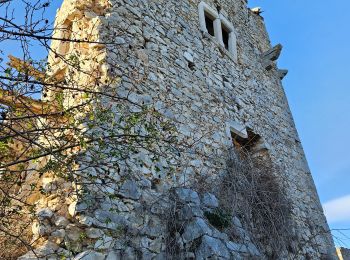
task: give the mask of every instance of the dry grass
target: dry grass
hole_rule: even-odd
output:
[[[226,174],[222,179],[217,194],[221,207],[232,216],[237,216],[242,222],[245,229],[249,231],[251,237],[262,252],[263,252],[270,258],[274,259],[278,257],[287,250],[290,250],[291,239],[290,235],[291,225],[291,204],[284,189],[284,181],[277,167],[273,166],[267,154],[262,154],[259,156],[254,156],[248,151],[243,149],[231,152],[228,161]],[[230,237],[235,237],[233,229]],[[230,227],[225,232],[231,233]]]

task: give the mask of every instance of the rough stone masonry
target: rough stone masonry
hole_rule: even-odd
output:
[[[81,59],[93,55],[97,58],[84,65],[90,67],[104,79],[117,75],[121,79],[113,84],[118,94],[136,103],[151,104],[155,110],[174,123],[181,139],[193,145],[187,150],[182,150],[176,161],[176,172],[167,174],[168,160],[154,162],[149,152],[141,148],[137,156],[127,158],[124,164],[128,166],[128,175],[121,162],[119,168],[109,167],[108,171],[116,181],[104,191],[113,195],[107,198],[98,191],[91,188],[85,197],[68,197],[62,202],[53,194],[64,193],[55,183],[59,180],[47,176],[42,184],[50,196],[41,199],[37,213],[38,217],[32,228],[34,236],[42,241],[36,248],[36,254],[46,259],[144,259],[274,259],[268,252],[269,244],[264,247],[256,243],[260,235],[250,231],[249,223],[244,223],[239,216],[221,214],[220,190],[215,189],[227,167],[227,157],[233,147],[246,144],[253,136],[259,138],[248,148],[257,155],[263,152],[275,166],[282,170],[278,173],[286,184],[284,188],[290,201],[292,225],[288,233],[294,237],[293,246],[286,246],[286,251],[281,253],[280,259],[333,259],[335,251],[332,238],[310,173],[281,82],[287,71],[278,69],[276,63],[282,49],[281,45],[271,46],[263,19],[258,12],[248,9],[246,0],[123,0],[85,1],[65,0],[57,14],[56,25],[64,25],[81,38],[88,31],[96,36],[95,41],[118,43],[118,48],[96,44],[87,47],[76,43],[73,49],[84,50]],[[49,59],[54,74],[68,75],[64,63],[51,55]],[[51,47],[64,55],[69,49],[68,44],[54,41]],[[32,251],[19,259],[38,259]],[[81,166],[95,156],[91,154],[76,164]],[[195,186],[205,176],[206,189]],[[228,224],[235,235],[224,231],[222,226]],[[94,177],[103,179],[104,174],[94,171]],[[79,78],[80,82],[89,82],[88,76]],[[173,211],[175,216],[171,222],[169,216]],[[132,162],[142,159],[142,165]],[[71,101],[67,100],[63,105],[68,106]]]

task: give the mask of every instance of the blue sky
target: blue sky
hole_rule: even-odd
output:
[[[270,0],[249,0],[249,7],[261,6],[264,11],[263,16],[273,45],[281,42],[284,48],[278,63],[280,68],[289,68],[289,74],[283,81],[285,89],[313,176],[330,225],[332,229],[345,228],[350,228],[350,137],[350,86],[350,16],[348,10],[349,0],[328,1],[304,0],[286,0],[282,1]],[[350,248],[350,241],[338,232],[333,234],[341,238]],[[344,231],[345,235],[350,236],[350,232]]]
[[[284,47],[282,54],[279,60],[279,67],[289,69],[289,74],[284,80],[284,86],[294,117],[321,200],[325,207],[331,229],[350,228],[350,136],[350,82],[350,17],[348,9],[349,0],[338,0],[333,2],[310,0],[286,0],[282,1],[270,0],[249,0],[249,7],[261,6],[264,11],[263,15],[273,44],[281,43]],[[49,15],[54,18],[56,10],[60,5],[61,0],[54,0],[49,10]],[[0,43],[0,49],[16,54],[16,45],[4,45]],[[343,242],[350,248],[350,241],[338,232],[334,232],[336,236],[341,237]],[[350,237],[350,232],[344,233]],[[335,242],[342,245],[340,241]]]

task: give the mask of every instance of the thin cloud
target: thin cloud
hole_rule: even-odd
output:
[[[329,223],[334,223],[347,220],[350,221],[350,195],[346,195],[348,196],[341,197],[330,201],[323,204],[323,208],[326,216]]]

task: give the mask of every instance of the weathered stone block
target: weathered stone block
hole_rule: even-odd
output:
[[[87,237],[90,238],[94,239],[102,237],[104,233],[103,232],[101,229],[93,228],[87,228],[85,232]]]
[[[218,199],[215,197],[216,196],[210,193],[205,193],[202,198],[202,202],[203,206],[210,208],[215,208],[219,206],[219,204]]]
[[[18,260],[37,260],[38,258],[41,259],[48,259],[54,257],[55,257],[55,253],[56,251],[59,247],[58,245],[52,242],[47,241],[42,245],[34,250],[34,251],[35,252],[31,251],[24,255],[18,258]]]
[[[198,217],[203,218],[204,216],[204,214],[200,207],[196,206],[186,205],[179,210],[179,221],[184,221],[192,219],[194,217]]]
[[[190,202],[199,205],[200,203],[200,199],[197,192],[194,191],[190,189],[186,188],[177,188],[176,190],[175,188],[175,193],[178,199],[183,202]]]
[[[230,254],[223,242],[222,242],[218,239],[205,235],[203,237],[200,245],[196,251],[196,259],[206,259],[210,258],[221,257],[225,259],[230,259]]]
[[[193,221],[188,224],[185,228],[184,234],[182,236],[184,243],[190,242],[204,235],[210,235],[213,233],[212,232],[210,228],[204,220],[200,218],[195,218]]]
[[[100,250],[113,248],[113,244],[114,240],[113,238],[105,235],[102,235],[96,242],[94,246],[95,250]]]
[[[37,215],[39,219],[49,219],[53,216],[53,212],[50,209],[46,208],[42,208],[44,209],[40,209],[36,212],[36,216]]]
[[[85,251],[77,255],[73,260],[105,260],[106,256],[105,254],[100,253],[90,250],[89,251]]]
[[[120,195],[126,198],[135,199],[133,200],[138,200],[141,196],[141,194],[135,182],[136,181],[129,180],[125,182],[120,189],[119,192]]]

